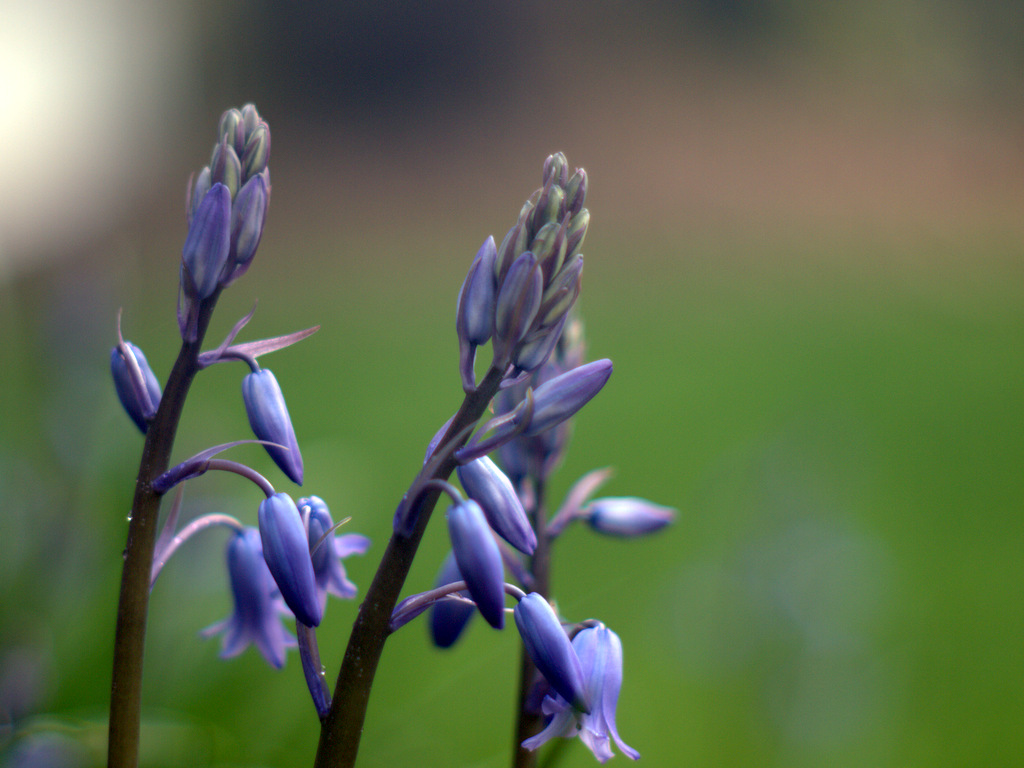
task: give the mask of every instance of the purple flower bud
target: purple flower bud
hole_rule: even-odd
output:
[[[466,582],[470,593],[480,612],[493,628],[500,629],[504,626],[504,572],[500,551],[480,506],[474,500],[467,500],[450,508],[448,512],[448,525],[451,542],[458,568]]]
[[[567,212],[570,216],[574,216],[582,210],[585,200],[588,187],[588,177],[584,169],[580,168],[575,171],[574,175],[570,178],[565,186],[566,196],[565,201]]]
[[[530,424],[523,434],[527,435],[536,435],[561,423],[575,414],[602,389],[612,372],[612,362],[606,358],[577,367],[538,386],[534,393],[534,412]]]
[[[225,185],[229,191],[232,198],[237,194],[240,188],[242,175],[241,162],[232,145],[228,142],[227,137],[223,137],[220,143],[215,146],[211,160],[211,180],[214,184],[221,183]]]
[[[323,606],[318,596],[316,579],[310,552],[307,533],[295,503],[286,493],[275,493],[260,504],[258,518],[264,558],[285,602],[294,614],[297,620],[310,627],[318,626],[323,617]]]
[[[191,177],[186,197],[186,211],[188,224],[191,225],[196,210],[212,186],[210,168],[206,165],[198,175],[195,180],[194,187],[191,183]]]
[[[231,537],[227,546],[227,559],[230,582],[234,601],[234,612],[229,618],[204,630],[201,634],[205,637],[224,633],[221,658],[229,658],[237,655],[254,643],[269,664],[277,668],[284,666],[286,649],[296,644],[295,638],[291,637],[281,623],[281,610],[275,596],[276,586],[263,556],[259,531],[254,528],[248,528]]]
[[[305,508],[309,507],[308,530],[308,540],[320,601],[324,602],[328,593],[344,599],[352,599],[357,593],[357,587],[348,578],[341,559],[354,554],[362,554],[368,549],[370,541],[367,537],[357,534],[337,536],[332,531],[320,542],[326,532],[331,531],[334,524],[326,503],[316,495],[298,500],[297,505],[301,515]]]
[[[258,439],[278,444],[286,447],[266,446],[267,452],[283,472],[296,484],[301,485],[303,481],[303,462],[289,414],[281,390],[275,377],[268,368],[247,374],[242,383],[243,400],[252,430]]]
[[[238,193],[232,205],[232,217],[229,259],[225,267],[225,273],[221,281],[221,286],[227,286],[243,274],[249,267],[259,244],[266,216],[268,201],[268,187],[266,179],[262,174],[249,179]]]
[[[459,338],[475,346],[483,345],[489,340],[493,331],[496,296],[494,269],[494,261],[496,257],[496,247],[493,237],[488,237],[479,250],[470,267],[458,297],[456,322]]]
[[[184,271],[184,291],[201,299],[209,297],[215,290],[228,258],[230,249],[231,198],[228,188],[222,184],[215,183],[200,202],[192,219],[183,249],[182,260]]]
[[[437,647],[448,648],[454,644],[475,612],[472,605],[449,599],[435,602],[430,610],[429,629],[432,640]],[[435,586],[439,587],[463,580],[453,553],[449,552],[444,561],[438,575]],[[460,595],[469,597],[468,592],[462,591]]]
[[[123,407],[133,421],[144,434],[148,431],[149,421],[155,413],[160,402],[162,394],[161,387],[141,350],[130,342],[124,342],[124,348],[114,347],[111,353],[111,371],[118,397]]]
[[[589,711],[583,674],[579,659],[551,606],[545,598],[537,593],[529,593],[514,608],[514,618],[528,654],[538,669],[555,691],[578,710]]]
[[[532,555],[537,545],[536,535],[510,480],[489,457],[484,456],[457,468],[458,477],[468,496],[480,505],[492,529],[514,547],[525,554]]]
[[[643,499],[632,497],[609,497],[595,500],[584,508],[584,518],[595,530],[609,535],[621,537],[633,537],[645,535],[661,529],[673,521],[676,513],[673,509],[657,505]]]
[[[267,168],[270,154],[270,133],[269,126],[260,119],[258,123],[247,135],[246,142],[241,158],[241,168],[243,182],[261,174]],[[251,113],[255,115],[255,107]]]
[[[498,294],[495,315],[495,353],[497,358],[510,355],[512,350],[528,331],[539,308],[543,289],[542,276],[534,255],[528,251],[521,254],[511,265]]]

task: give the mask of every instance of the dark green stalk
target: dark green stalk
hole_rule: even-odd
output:
[[[414,532],[408,538],[393,534],[357,615],[337,680],[331,708],[323,722],[315,764],[316,768],[351,768],[355,763],[374,676],[389,633],[389,622],[430,517],[441,491],[431,489],[423,495]],[[477,423],[498,390],[504,372],[492,367],[473,394],[468,394],[437,449],[441,450],[469,426]],[[433,478],[446,480],[457,466],[454,458],[449,457],[434,473]],[[466,441],[468,434],[459,439]]]
[[[537,760],[537,753],[521,747],[523,741],[539,733],[543,726],[543,717],[528,706],[528,701],[537,673],[536,667],[524,647],[521,651],[520,667],[518,716],[513,746],[513,768],[535,768]],[[537,538],[537,544],[529,566],[530,572],[534,579],[531,591],[539,593],[546,599],[550,596],[550,540],[545,529],[546,523],[543,501],[545,488],[542,481],[538,481],[534,496],[535,504],[532,517]]]
[[[202,303],[198,320],[197,341],[183,343],[162,395],[158,409],[148,428],[137,478],[126,543],[116,626],[108,737],[108,768],[136,768],[138,762],[144,646],[150,588],[150,578],[158,529],[159,508],[162,496],[152,489],[153,480],[167,470],[176,433],[188,391],[198,368],[198,355],[220,290]]]

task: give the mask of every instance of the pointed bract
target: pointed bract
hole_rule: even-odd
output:
[[[291,497],[283,493],[275,493],[260,504],[258,518],[264,558],[285,602],[294,614],[297,620],[308,626],[317,627],[322,619],[323,607],[318,595],[316,579],[310,553],[308,539],[299,511]]]

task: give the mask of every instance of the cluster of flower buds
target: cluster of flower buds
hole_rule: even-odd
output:
[[[581,249],[589,222],[589,213],[584,205],[588,185],[586,172],[578,168],[571,177],[565,155],[557,153],[546,158],[543,171],[543,185],[525,203],[515,224],[496,248],[493,238],[488,238],[478,251],[461,289],[457,305],[456,325],[460,346],[460,371],[464,389],[471,393],[476,387],[474,367],[476,349],[492,339],[493,367],[508,372],[514,378],[536,370],[547,360],[561,333],[568,313],[579,295],[583,263]]]
[[[178,320],[184,341],[194,341],[200,303],[242,275],[248,268],[254,256],[261,237],[270,194],[270,178],[268,164],[270,152],[270,129],[250,103],[241,109],[230,109],[222,115],[216,144],[210,162],[189,185],[186,200],[186,211],[189,229],[183,250],[180,277]]]

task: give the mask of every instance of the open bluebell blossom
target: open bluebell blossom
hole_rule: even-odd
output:
[[[429,630],[432,641],[438,648],[449,648],[456,642],[475,612],[472,605],[454,600],[440,600],[431,606],[429,620]],[[464,580],[451,550],[443,562],[434,586],[438,587]],[[469,597],[469,593],[463,590],[460,595]]]
[[[331,530],[334,524],[326,504],[322,499],[316,496],[298,499],[297,506],[301,514],[309,507],[308,526],[308,540],[319,597],[323,604],[328,593],[344,599],[350,599],[356,596],[358,587],[348,579],[342,560],[351,555],[364,554],[370,546],[370,539],[359,534],[336,535]]]
[[[618,537],[637,537],[657,531],[671,523],[675,517],[675,511],[670,508],[657,505],[644,499],[632,497],[608,497],[594,500],[583,509],[582,516],[595,531]]]
[[[288,410],[279,384],[271,371],[264,368],[250,373],[243,379],[242,388],[243,400],[252,430],[258,439],[277,444],[266,446],[267,452],[282,471],[296,484],[301,485],[303,481],[303,463]]]
[[[284,665],[287,648],[296,646],[296,641],[283,626],[282,619],[284,609],[277,594],[277,587],[264,559],[259,531],[254,528],[247,528],[232,536],[226,548],[229,577],[234,601],[234,611],[230,617],[202,631],[204,638],[223,633],[221,658],[236,657],[252,643],[269,663],[278,669]]]
[[[124,342],[122,346],[113,347],[111,354],[111,371],[118,397],[123,407],[132,420],[144,434],[148,431],[149,421],[155,413],[162,397],[161,387],[144,354],[139,348],[130,342]]]
[[[492,529],[515,548],[527,555],[533,554],[537,544],[537,539],[518,496],[509,479],[489,457],[484,456],[457,468],[457,474],[468,496],[480,505]]]
[[[639,753],[624,742],[618,734],[616,722],[616,709],[622,681],[622,646],[618,636],[602,624],[580,630],[572,642],[572,646],[580,662],[591,711],[586,713],[571,705],[560,694],[548,695],[542,703],[542,712],[550,718],[542,732],[524,741],[522,746],[532,751],[553,737],[572,737],[578,735],[599,762],[603,763],[614,756],[610,744],[613,739],[623,754],[634,760],[640,759]]]
[[[475,501],[469,499],[451,507],[448,512],[448,527],[453,550],[459,571],[467,583],[469,591],[481,614],[494,628],[501,629],[504,625],[504,571],[500,551],[482,509]]]
[[[514,618],[527,652],[537,668],[554,690],[565,700],[581,711],[589,711],[588,699],[580,660],[549,602],[540,594],[531,592],[518,602],[514,610]]]
[[[310,627],[319,626],[323,615],[323,606],[318,594],[316,578],[310,553],[308,537],[296,504],[286,493],[275,493],[267,498],[260,504],[258,518],[264,558],[285,602],[298,621]]]

